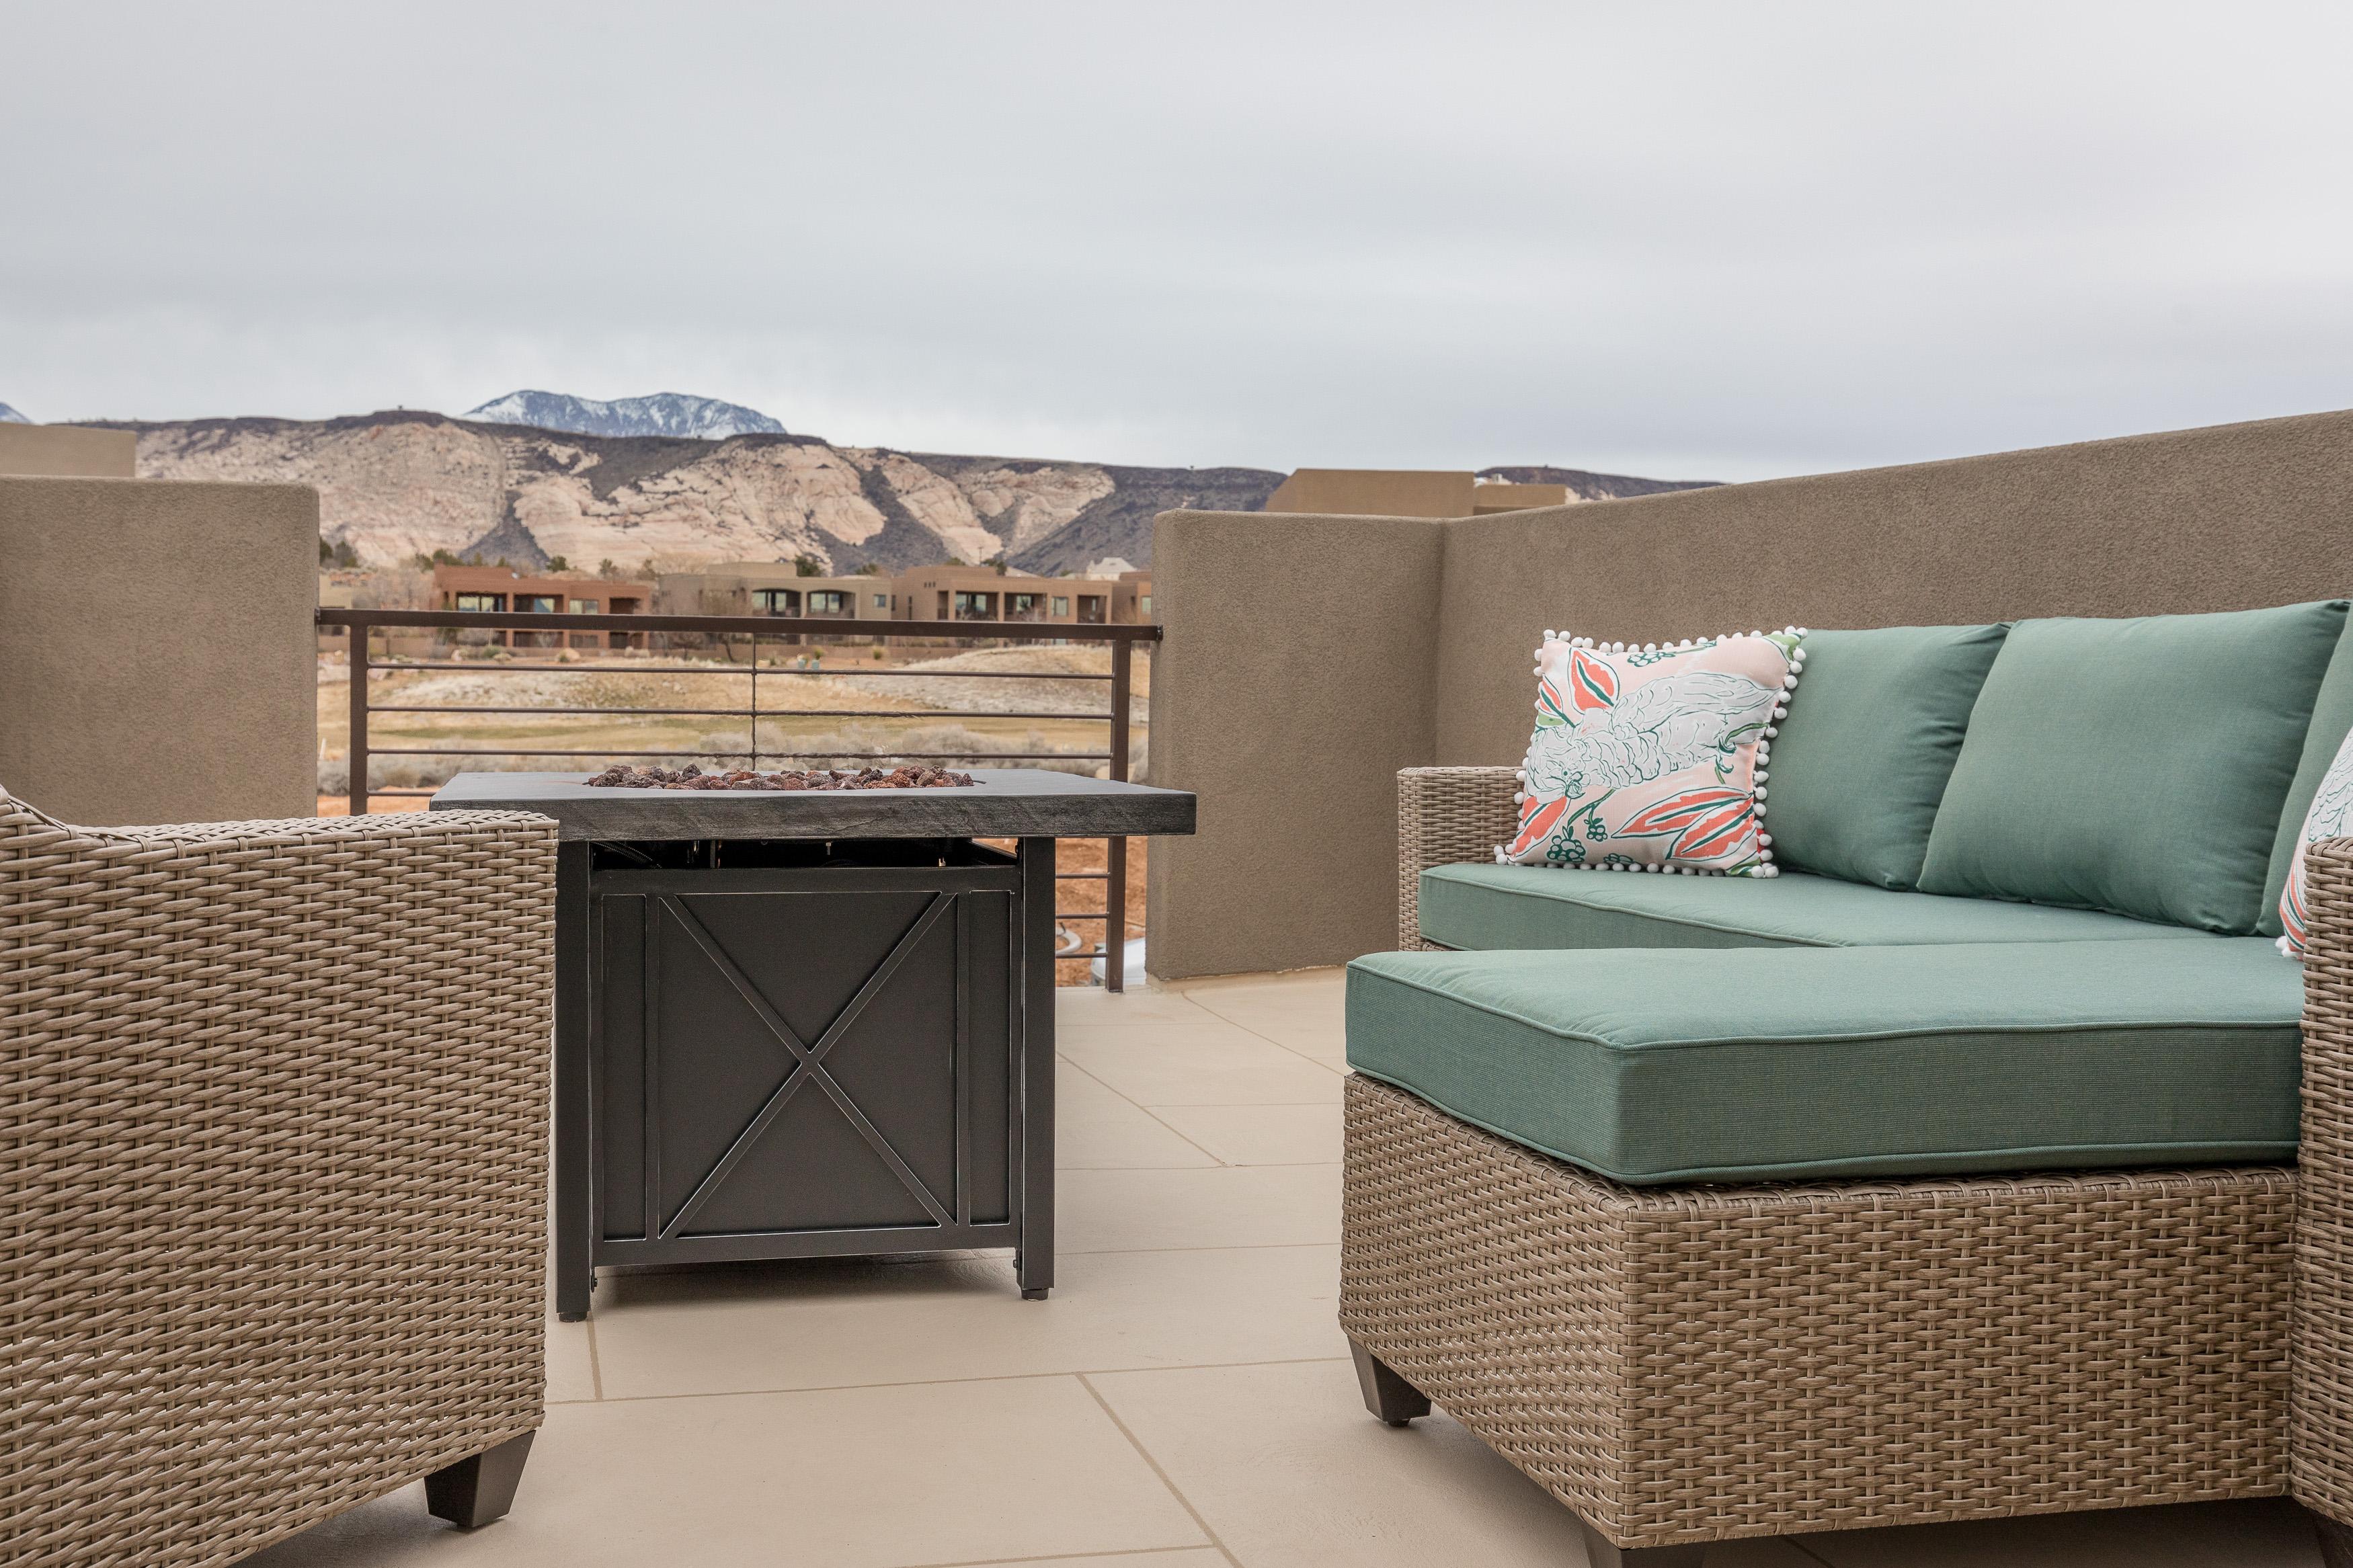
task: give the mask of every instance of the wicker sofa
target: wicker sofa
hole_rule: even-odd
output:
[[[433,1512],[470,1528],[506,1510],[543,1408],[545,1156],[554,824],[525,815],[443,814],[103,829],[69,826],[0,794],[0,1535],[9,1563],[190,1567],[230,1563],[344,1509],[423,1478]]]
[[[2353,965],[2353,840],[2314,845],[2306,855],[2313,950],[2301,973],[2260,936],[2156,929],[2118,916],[1842,886],[1797,867],[1775,882],[1611,876],[1491,864],[1516,821],[1512,769],[1417,767],[1399,773],[1398,952],[1351,966],[1341,1310],[1369,1410],[1399,1424],[1439,1404],[1578,1513],[1594,1563],[1691,1568],[1714,1540],[2290,1492],[2330,1519],[2353,1519],[2353,1310],[2337,1266],[2353,1239],[2346,1181]],[[1967,1037],[1948,1061],[1919,1049],[1890,1069],[1864,1056],[1794,1049],[1741,1067],[1736,1027],[1715,1054],[1656,1052],[1620,1082],[1577,1065],[1583,1040],[1623,1047],[1651,1022],[1681,1045],[1712,1018],[1808,994],[1871,1051],[1890,1055],[1888,1018]],[[2035,1158],[1983,1142],[1968,1159],[1902,1141],[1975,1129],[2007,1099],[2017,1125],[2036,1132],[2087,1095],[2107,1100],[2108,1147],[2071,1129]],[[2288,801],[2293,834],[2353,714],[2353,654],[2340,648],[2318,690]],[[2057,1078],[2053,1033],[1968,1077],[2005,1008],[2033,1025],[2040,1007],[2054,1029],[2106,1024]],[[1903,1123],[1911,1083],[1934,1082],[1950,1104]],[[1802,1108],[1844,1097],[1812,1121],[1848,1128],[1849,1144],[1826,1149]]]

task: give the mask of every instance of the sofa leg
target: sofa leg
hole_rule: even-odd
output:
[[[1430,1400],[1386,1363],[1351,1338],[1352,1354],[1366,1409],[1390,1426],[1404,1426],[1413,1418],[1427,1415],[1431,1408]]]
[[[432,1515],[470,1531],[501,1518],[510,1509],[535,1434],[529,1430],[514,1438],[426,1476],[427,1509]]]
[[[2353,1568],[2353,1527],[2340,1522],[2313,1510],[2307,1510],[2312,1515],[2317,1534],[2324,1568]]]
[[[1707,1545],[1704,1542],[1645,1547],[1622,1547],[1611,1542],[1580,1515],[1577,1518],[1585,1546],[1588,1568],[1701,1568]]]

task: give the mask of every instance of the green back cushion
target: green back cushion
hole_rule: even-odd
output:
[[[1804,640],[1805,672],[1769,749],[1767,826],[1777,861],[1788,868],[1891,889],[1909,889],[1916,886],[1937,809],[1968,729],[1970,711],[2003,640],[2005,626],[1995,625],[1810,632]]]
[[[2353,731],[2353,626],[2340,638],[2319,688],[2298,767],[2284,804],[2274,841],[2257,931],[2263,935],[2278,936],[2283,931],[2279,911],[2283,890],[2295,856],[2300,852],[2302,826],[2317,791],[2348,731]]]
[[[2116,620],[2026,620],[2013,626],[1981,689],[1934,826],[1919,885],[1926,892],[2000,898],[2095,910],[2236,934],[2256,930],[2283,805],[2297,769],[2321,679],[2345,627],[2347,604],[2342,599],[2257,611]]]

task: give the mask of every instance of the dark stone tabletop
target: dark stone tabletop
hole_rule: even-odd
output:
[[[484,772],[459,773],[432,797],[431,810],[528,810],[555,818],[563,839],[629,840],[786,838],[1059,837],[1189,835],[1195,828],[1196,798],[1193,794],[1042,769],[969,769],[976,784],[968,787],[786,791],[737,791],[589,787],[585,773]]]

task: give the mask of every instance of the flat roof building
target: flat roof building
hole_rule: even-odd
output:
[[[1571,497],[1564,484],[1516,484],[1481,479],[1470,471],[1301,469],[1288,477],[1271,497],[1263,510],[1273,512],[1440,518],[1468,517],[1565,504]]]

